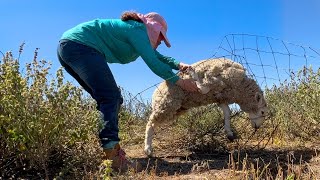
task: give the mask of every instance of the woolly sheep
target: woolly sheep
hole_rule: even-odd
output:
[[[145,154],[152,157],[152,139],[154,134],[154,130],[160,123],[173,120],[191,108],[216,103],[223,110],[224,118],[224,126],[228,139],[232,140],[234,139],[234,135],[230,127],[230,110],[228,105],[234,103],[238,104],[243,111],[249,114],[252,127],[256,129],[260,127],[268,113],[268,109],[262,91],[255,81],[246,76],[244,67],[238,63],[224,58],[219,58],[200,61],[192,65],[192,69],[187,73],[180,72],[179,76],[184,79],[193,78],[201,91],[191,93],[185,91],[178,86],[170,83],[166,81],[162,82],[154,92],[152,98],[152,112],[146,125],[145,144]]]

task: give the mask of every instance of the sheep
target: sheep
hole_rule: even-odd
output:
[[[243,66],[231,60],[223,58],[219,58],[217,59],[213,59],[203,60],[191,65],[189,72],[179,72],[179,77],[184,79],[193,78],[199,88],[200,92],[187,92],[178,86],[167,81],[162,82],[154,92],[152,96],[152,111],[146,126],[145,137],[145,146],[144,151],[147,156],[152,156],[152,141],[154,133],[154,129],[161,123],[171,121],[191,108],[216,103],[222,109],[224,116],[224,128],[229,140],[233,140],[235,137],[230,127],[230,114],[231,112],[228,105],[235,103],[239,105],[242,110],[248,114],[253,128],[258,129],[262,124],[269,111],[262,91],[255,81],[247,76]]]

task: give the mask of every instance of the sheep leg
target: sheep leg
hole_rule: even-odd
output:
[[[152,156],[152,141],[154,134],[154,121],[151,119],[150,118],[146,126],[145,137],[145,146],[144,151],[147,156],[150,157]]]
[[[229,106],[226,104],[219,104],[219,107],[223,110],[224,118],[224,128],[227,135],[227,138],[231,141],[233,141],[235,138],[233,133],[231,129],[230,122],[230,116],[231,112]]]
[[[156,128],[161,125],[161,124],[166,122],[170,122],[176,118],[181,111],[185,111],[187,109],[181,108],[182,101],[182,97],[174,99],[171,103],[166,105],[160,106],[158,108],[154,108],[149,118],[149,120],[146,126],[145,137],[145,146],[144,151],[147,156],[152,156],[152,142],[155,132]],[[155,101],[152,103],[169,103],[165,101],[159,102],[155,102]],[[169,99],[173,97],[174,96],[170,97],[163,97]]]

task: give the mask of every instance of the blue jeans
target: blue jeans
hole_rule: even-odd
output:
[[[57,51],[58,57],[61,64],[70,75],[77,80],[80,85],[97,101],[97,109],[102,113],[104,124],[102,129],[99,134],[102,148],[113,148],[114,145],[120,141],[118,134],[119,130],[118,125],[118,114],[120,106],[123,101],[120,90],[117,85],[104,56],[99,52],[93,48],[68,40],[60,40]]]

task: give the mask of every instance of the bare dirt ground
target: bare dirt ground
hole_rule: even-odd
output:
[[[265,179],[261,172],[262,170],[268,171],[267,176],[271,179],[276,179],[280,174],[283,179],[288,179],[289,175],[293,172],[298,175],[303,179],[320,179],[320,143],[307,145],[303,147],[297,147],[293,148],[287,147],[272,147],[270,146],[263,149],[254,150],[250,148],[238,150],[224,151],[216,151],[211,149],[210,153],[206,152],[192,152],[174,147],[169,144],[160,144],[159,142],[155,142],[156,145],[153,158],[146,157],[143,152],[143,145],[134,145],[124,147],[129,157],[140,162],[144,169],[146,176],[141,176],[145,179],[253,179],[248,176],[250,172],[256,175],[255,179]]]

